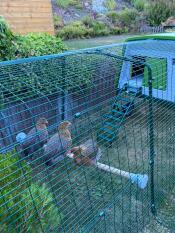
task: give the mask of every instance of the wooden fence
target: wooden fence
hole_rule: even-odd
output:
[[[50,34],[54,34],[54,30],[53,19],[52,11],[51,0],[0,0],[0,15],[2,15],[7,21],[10,25],[12,30],[17,33],[24,34],[26,34],[30,32],[45,32]]]
[[[150,27],[152,26],[144,26],[140,28],[139,31],[141,33],[160,33],[164,32],[164,27],[162,26]]]

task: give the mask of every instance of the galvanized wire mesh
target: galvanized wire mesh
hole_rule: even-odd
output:
[[[5,232],[141,232],[160,208],[174,185],[174,129],[175,125],[174,116],[175,111],[174,104],[175,90],[174,86],[175,68],[175,43],[170,41],[140,41],[66,53],[62,54],[0,63],[1,92],[0,105],[0,123],[1,169],[0,181],[1,187],[0,212],[1,226],[0,231]],[[87,140],[91,140],[91,147],[100,149],[102,155],[99,162],[126,172],[129,176],[118,175],[103,171],[97,167],[97,156],[93,154],[93,159],[87,160],[81,153],[78,160],[67,157],[71,149],[87,142]],[[71,135],[72,141],[65,146],[57,127],[64,121],[72,122]],[[37,121],[42,118],[48,119],[48,127],[44,131],[48,131],[47,140],[41,141],[42,130],[38,130]],[[32,128],[32,142],[25,147],[23,142],[16,141],[16,136],[23,132],[26,136]],[[140,189],[137,174],[147,174],[149,178],[148,184],[144,189]],[[57,144],[47,143],[54,134],[57,139]],[[45,156],[45,151],[49,146],[49,156]],[[136,174],[134,183],[132,174]]]

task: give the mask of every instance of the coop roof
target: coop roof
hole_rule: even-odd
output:
[[[130,38],[127,39],[127,41],[131,41],[146,40],[150,39],[155,40],[171,40],[175,41],[175,33],[162,33],[158,34],[154,34],[146,35],[137,36]]]

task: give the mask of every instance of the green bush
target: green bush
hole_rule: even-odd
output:
[[[95,20],[90,17],[85,17],[82,21],[84,25],[88,28],[88,35],[93,37],[94,36],[99,36],[108,35],[110,33],[109,28],[105,23]]]
[[[110,32],[109,29],[105,23],[97,21],[94,21],[92,26],[91,29],[91,34],[89,35],[94,36],[102,36],[109,35]]]
[[[123,27],[127,27],[130,28],[131,24],[135,21],[138,14],[138,12],[134,9],[130,9],[126,8],[126,9],[121,11],[121,12],[118,13],[114,11],[112,11],[108,13],[107,12],[107,17],[110,19],[113,24],[123,28]]]
[[[83,9],[83,4],[80,0],[79,2],[77,2],[74,6],[76,9],[81,10]]]
[[[1,16],[0,19],[0,61],[26,57],[33,56],[38,56],[57,53],[62,52],[68,48],[63,44],[63,43],[61,39],[54,36],[43,33],[38,33],[32,34],[32,33],[25,36],[18,35],[14,35],[5,21]]]
[[[0,221],[5,223],[3,224],[7,226],[15,220],[19,218],[20,216],[18,203],[20,203],[22,196],[22,192],[26,189],[28,185],[30,185],[31,174],[31,170],[29,166],[24,162],[19,162],[19,158],[15,150],[14,151],[1,155],[0,156],[0,171],[1,169],[0,178],[1,195],[0,202]],[[22,172],[25,171],[25,174]],[[7,218],[10,217],[9,219]]]
[[[34,233],[37,232],[36,229],[39,229],[41,224],[44,231],[49,232],[55,230],[60,226],[61,220],[63,217],[63,215],[59,213],[58,209],[54,204],[52,195],[44,183],[42,186],[33,183],[30,187],[30,192],[29,189],[25,190],[22,195],[22,202],[23,208],[22,212],[23,216],[23,224],[21,227],[26,230],[24,231],[26,232],[30,232]],[[34,203],[35,203],[36,209],[37,207],[37,213],[34,207]],[[34,201],[35,202],[33,203],[32,199],[31,198],[31,194]],[[40,230],[37,231],[40,232]]]
[[[70,23],[70,24],[65,26],[57,32],[59,33],[56,35],[64,39],[70,39],[79,38],[83,38],[87,36],[88,34],[88,30],[82,22],[77,21],[77,22]]]
[[[168,2],[165,0],[157,0],[155,1],[150,3],[147,9],[148,20],[151,26],[157,26],[161,24],[163,22],[167,20],[170,16],[174,15],[175,9],[175,4],[172,3],[174,2]]]
[[[66,48],[62,42],[61,39],[54,36],[42,33],[40,33],[34,34],[32,33],[25,36],[18,36],[16,40],[17,56],[19,57],[23,57],[38,56],[63,52]]]
[[[120,12],[119,11],[118,18],[119,23],[120,21],[121,26],[122,26],[131,27],[129,26],[133,23],[131,22],[134,22],[138,14],[136,10],[134,9],[130,9],[126,8],[126,9]]]
[[[93,18],[89,16],[85,16],[82,20],[82,22],[86,27],[91,28],[92,28],[94,23],[94,19]]]
[[[1,195],[0,202],[0,220],[4,229],[7,230],[2,232],[28,232],[35,233],[40,232],[40,221],[42,225],[44,230],[50,230],[59,226],[62,216],[59,212],[57,208],[53,203],[53,199],[52,195],[46,187],[45,185],[40,186],[40,185],[31,182],[31,169],[25,161],[20,162],[19,158],[14,149],[14,151],[1,155],[0,156],[0,171],[1,169],[0,178]]]
[[[61,17],[55,14],[54,15],[53,17],[54,21],[54,25],[57,27],[59,27],[63,25],[63,23]]]
[[[106,15],[110,20],[114,25],[119,19],[118,13],[114,11],[110,11],[112,12],[108,12]]]
[[[133,4],[135,8],[139,11],[143,11],[145,6],[145,0],[133,0]]]
[[[87,29],[88,27],[88,35],[91,36],[99,36],[108,35],[110,33],[109,28],[105,23],[95,20],[88,16],[83,18],[82,22],[86,27]]]
[[[115,0],[106,0],[105,5],[106,8],[111,11],[112,10],[114,10],[117,6],[117,4]]]
[[[118,27],[111,27],[110,32],[110,34],[117,35],[122,33],[125,32],[122,28]]]
[[[14,55],[15,49],[13,43],[14,36],[13,35],[10,29],[8,24],[6,22],[3,17],[0,16],[0,61],[11,59]]]
[[[103,22],[95,21],[91,20],[91,18],[87,17],[81,22],[74,22],[68,25],[67,25],[60,30],[57,35],[62,38],[65,39],[83,38],[87,37],[102,36],[107,35],[110,33],[109,29]]]
[[[56,2],[58,6],[62,8],[66,8],[70,6],[77,6],[75,5],[79,4],[79,0],[57,0]]]

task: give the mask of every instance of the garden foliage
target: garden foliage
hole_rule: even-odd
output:
[[[15,51],[14,50],[14,37],[10,29],[8,24],[5,22],[4,17],[3,19],[0,15],[0,60],[7,60],[11,58],[12,57],[13,57]]]
[[[70,6],[75,6],[77,8],[81,8],[82,6],[81,1],[79,0],[57,0],[56,2],[58,6],[65,9]]]
[[[82,19],[82,21],[79,21],[68,24],[58,31],[57,36],[62,38],[65,39],[84,38],[88,38],[98,36],[106,36],[110,34],[120,34],[123,32],[125,32],[125,28],[123,27],[112,25],[110,26],[108,25],[104,22],[92,19],[92,18],[87,16]],[[118,14],[117,16],[117,20],[119,18]],[[115,28],[116,26],[116,30]]]
[[[34,56],[38,56],[50,54],[55,54],[61,52],[62,52],[67,49],[65,45],[63,43],[60,38],[50,35],[42,33],[40,33],[32,34],[32,33],[25,36],[17,35],[13,34],[8,25],[2,17],[0,17],[0,61],[2,61],[19,58]]]
[[[106,0],[105,5],[107,9],[111,11],[115,9],[117,6],[117,4],[115,0]]]
[[[33,34],[32,33],[25,36],[17,36],[16,39],[16,50],[17,48],[16,55],[19,57],[41,56],[44,55],[53,54],[61,52],[63,52],[66,48],[62,42],[60,38],[55,38],[57,37],[46,34],[41,33]]]
[[[58,209],[54,204],[52,195],[46,185],[40,185],[32,181],[31,174],[31,168],[26,162],[21,160],[15,150],[14,151],[3,154],[0,155],[0,171],[1,169],[0,178],[1,193],[0,206],[0,219],[1,223],[0,232],[18,232],[40,232],[40,223],[44,230],[49,230],[53,228],[59,227],[62,216]]]
[[[137,9],[139,11],[143,11],[145,7],[146,3],[146,1],[144,0],[133,0],[132,2],[136,10]]]
[[[171,16],[175,15],[175,2],[174,0],[172,1],[160,0],[156,0],[152,2],[151,1],[147,8],[148,22],[149,20],[150,25],[154,26],[158,26],[163,22],[164,22]]]
[[[175,16],[175,0],[148,0],[150,1],[142,0],[125,0],[126,6],[121,8],[121,3],[114,0],[105,0],[104,4],[108,12],[102,14],[98,14],[92,11],[91,13],[81,20],[77,22],[74,21],[75,19],[65,25],[63,24],[59,28],[56,23],[55,26],[58,29],[57,34],[64,39],[85,38],[100,36],[108,35],[112,34],[115,35],[127,32],[136,32],[141,25],[159,26],[169,18]],[[75,7],[79,0],[66,0],[62,6],[61,5],[62,0],[60,0],[58,5],[64,9],[70,6]],[[89,20],[88,26],[85,21]],[[62,15],[62,19],[64,22],[64,18]],[[84,8],[85,14],[87,13]],[[67,5],[65,7],[63,5]]]

